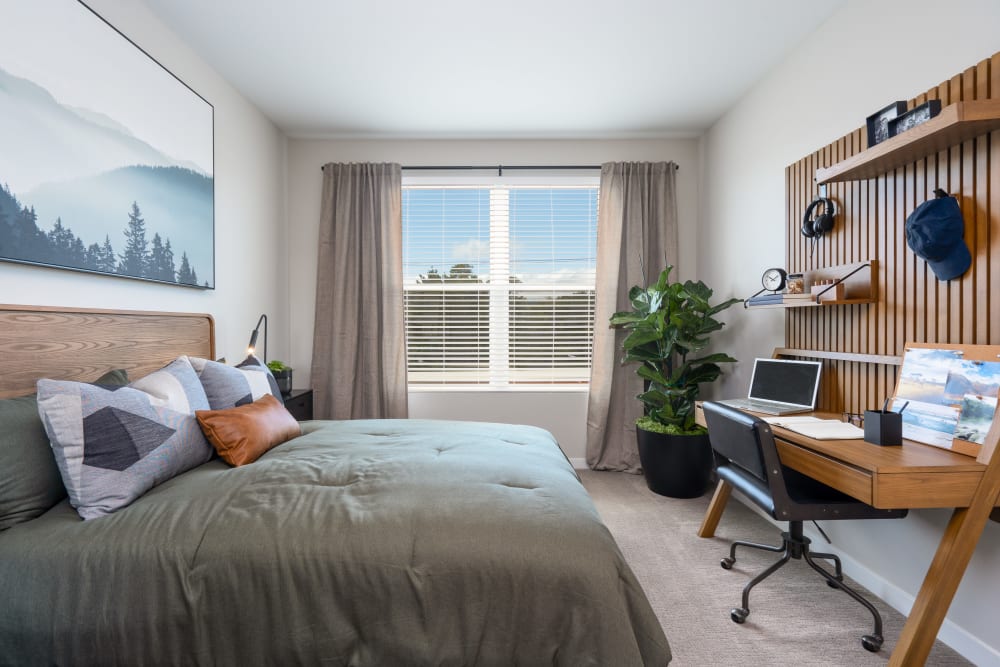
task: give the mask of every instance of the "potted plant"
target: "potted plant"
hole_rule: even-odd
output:
[[[288,395],[292,390],[292,368],[280,360],[272,360],[267,362],[267,366],[277,382],[279,389],[283,395]]]
[[[695,406],[701,383],[716,381],[722,371],[718,364],[737,361],[723,352],[697,356],[709,343],[709,335],[724,325],[713,317],[741,300],[734,298],[715,305],[709,302],[714,292],[700,281],[672,282],[668,278],[673,267],[667,264],[655,284],[646,288],[635,286],[628,292],[632,309],[615,313],[610,321],[612,327],[630,330],[623,343],[622,363],[638,363],[637,374],[645,381],[645,390],[636,397],[644,404],[644,414],[637,422],[637,443],[644,475],[649,488],[658,494],[681,498],[697,497],[704,493],[711,479],[712,453],[705,428],[695,423]]]

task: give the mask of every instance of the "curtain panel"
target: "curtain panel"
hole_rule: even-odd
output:
[[[586,458],[589,468],[641,473],[635,431],[635,421],[643,414],[642,405],[636,397],[644,389],[634,366],[621,366],[622,343],[628,332],[610,328],[608,323],[613,313],[630,308],[628,293],[633,285],[645,286],[657,277],[667,263],[676,266],[678,257],[678,229],[676,195],[676,165],[672,162],[643,163],[632,162],[602,164],[599,199],[594,348],[588,401]]]
[[[401,198],[401,169],[399,164],[331,163],[324,165],[318,256],[314,336],[311,373],[314,393],[314,412],[317,419],[405,418],[408,414],[403,295]]]

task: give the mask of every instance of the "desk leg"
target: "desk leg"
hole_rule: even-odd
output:
[[[720,479],[717,486],[698,533],[698,537],[709,538],[714,536],[715,530],[727,505],[732,489],[731,485],[724,480]]]
[[[977,503],[975,499],[971,507],[955,509],[950,520],[890,659],[889,666],[901,667],[925,664],[928,655],[987,521],[997,496],[994,492],[992,501]]]

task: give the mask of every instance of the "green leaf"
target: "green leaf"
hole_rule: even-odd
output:
[[[627,351],[642,345],[658,340],[660,336],[656,330],[650,329],[643,330],[639,329],[635,329],[622,343],[623,348]]]
[[[648,366],[640,366],[637,370],[638,375],[645,380],[662,385],[668,385],[668,380],[659,371],[653,369]]]
[[[708,363],[719,363],[736,362],[736,359],[724,353],[714,353],[707,356],[695,359],[689,361],[690,364]]]
[[[716,380],[721,373],[721,368],[714,364],[703,364],[690,369],[686,377],[688,384],[699,384]]]
[[[610,326],[618,326],[631,324],[643,321],[646,317],[629,311],[621,311],[612,315],[610,319]]]

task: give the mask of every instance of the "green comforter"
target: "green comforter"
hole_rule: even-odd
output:
[[[567,460],[548,433],[532,427],[464,422],[383,420],[305,423],[303,436],[281,445],[251,465],[233,469],[216,459],[157,487],[130,506],[110,516],[83,522],[65,500],[41,517],[0,533],[0,663],[15,665],[445,665],[665,665],[670,659],[668,644],[644,594]]]

